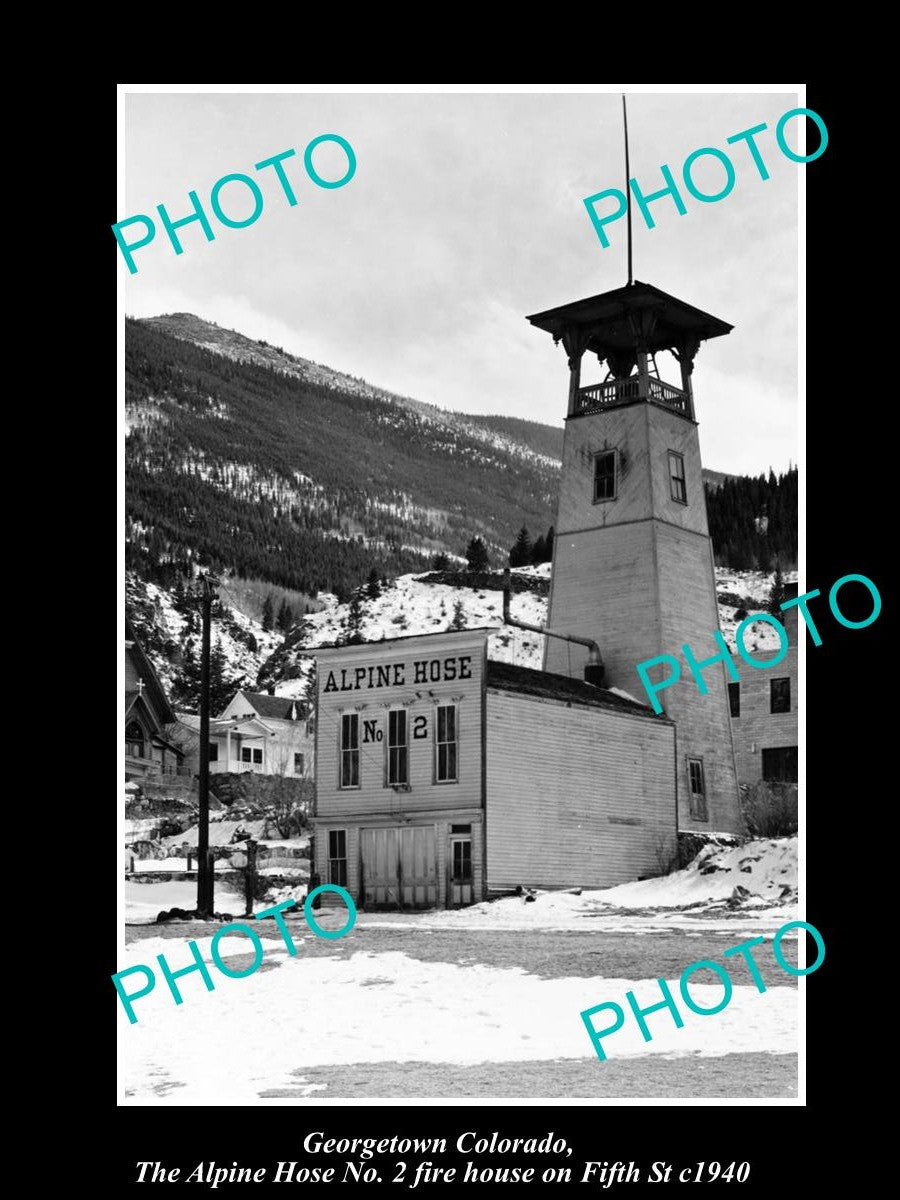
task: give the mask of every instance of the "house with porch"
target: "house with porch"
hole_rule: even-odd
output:
[[[221,713],[210,721],[209,766],[211,774],[249,772],[300,779],[312,777],[314,761],[314,720],[305,701],[271,694],[240,690]],[[179,712],[179,721],[199,737],[199,717]],[[195,749],[190,756],[193,769],[197,771],[199,750]]]
[[[154,669],[139,643],[130,620],[125,616],[125,684],[124,707],[125,767],[126,782],[152,775],[181,773],[184,751],[170,736],[166,729],[175,723],[176,718]]]

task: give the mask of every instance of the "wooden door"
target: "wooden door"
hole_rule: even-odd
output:
[[[427,908],[436,906],[438,898],[435,830],[433,826],[409,826],[361,829],[363,904],[370,908]]]
[[[431,826],[411,826],[400,829],[400,872],[402,907],[407,908],[429,908],[437,905],[437,872],[435,827]]]
[[[398,907],[400,900],[399,870],[400,866],[399,843],[399,829],[395,827],[361,829],[361,843],[363,902],[366,907]]]
[[[453,907],[468,905],[473,902],[472,842],[469,836],[451,838],[450,847],[450,889],[449,904]]]

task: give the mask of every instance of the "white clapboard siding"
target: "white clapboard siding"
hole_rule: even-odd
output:
[[[476,632],[454,632],[351,647],[321,653],[318,670],[317,817],[383,815],[406,817],[419,813],[482,806],[482,693],[487,635]],[[399,790],[385,783],[389,707],[398,703],[406,706],[409,724],[409,789]],[[458,704],[458,782],[435,783],[436,706],[447,703]],[[357,711],[360,721],[360,787],[339,787],[341,714]],[[388,664],[403,664],[403,685],[325,692],[330,671],[339,680],[351,681],[357,669]],[[415,683],[415,662],[445,662],[465,659],[468,678]],[[376,740],[364,741],[367,723],[374,723]],[[425,735],[413,737],[415,728]]]
[[[431,822],[418,819],[403,828],[418,827],[426,823],[435,832],[437,883],[436,907],[444,907],[448,902],[449,873],[450,869],[449,851],[453,825],[471,825],[473,877],[473,900],[477,902],[484,898],[483,810],[476,809],[436,814]],[[346,831],[347,859],[347,888],[356,903],[362,903],[361,857],[363,829],[384,827],[400,829],[388,821],[379,821],[369,818],[362,825],[355,819],[344,821],[339,820],[317,821],[316,838],[315,870],[322,882],[330,882],[328,857],[329,831],[340,829]],[[342,902],[334,893],[325,893],[322,898],[324,907],[334,907]]]
[[[676,824],[674,785],[674,729],[670,723],[491,690],[487,702],[487,882],[489,892],[513,888],[517,885],[554,888],[573,886],[604,887],[659,873],[660,857],[675,844]]]

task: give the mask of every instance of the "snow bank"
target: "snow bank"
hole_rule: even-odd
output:
[[[753,896],[776,901],[797,888],[797,836],[787,838],[754,840],[737,847],[706,847],[687,868],[664,877],[625,884],[591,894],[597,902],[621,907],[675,908],[702,902],[730,899],[736,885],[744,888]]]
[[[445,928],[505,930],[532,929],[591,932],[626,932],[643,935],[666,930],[752,932],[774,930],[796,917],[797,836],[791,838],[754,840],[740,847],[708,847],[686,868],[667,876],[620,885],[609,889],[582,889],[579,895],[572,891],[535,891],[531,900],[524,895],[485,902],[462,909],[437,911],[415,915],[360,914],[359,923],[368,926],[390,925],[414,928]],[[732,901],[736,886],[748,893]]]

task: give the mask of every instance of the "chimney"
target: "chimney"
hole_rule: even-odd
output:
[[[592,649],[589,654],[588,660],[584,669],[584,681],[596,687],[602,687],[605,675],[605,668],[599,653],[596,649]]]

